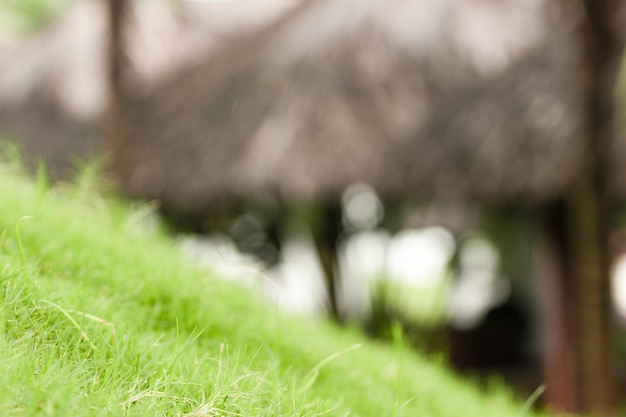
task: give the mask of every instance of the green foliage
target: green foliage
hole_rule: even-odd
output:
[[[67,7],[73,0],[2,0],[0,3],[0,26],[3,30],[20,35],[31,33],[44,25],[53,19]]]
[[[341,329],[326,323],[285,317],[247,289],[220,280],[184,261],[159,227],[144,227],[152,205],[131,205],[96,191],[98,179],[89,173],[74,185],[49,186],[41,169],[36,183],[24,178],[16,164],[0,166],[0,396],[0,410],[10,416],[322,416],[432,416],[497,417],[531,415],[502,387],[485,392],[405,348],[401,327],[395,328],[393,346],[365,341],[356,331]]]
[[[421,285],[412,285],[404,284],[390,280],[384,280],[375,287],[375,295],[385,307],[411,324],[424,327],[434,328],[443,324],[445,320],[445,303],[449,285],[449,279],[445,278],[437,282]]]

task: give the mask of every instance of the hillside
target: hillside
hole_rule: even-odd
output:
[[[212,276],[185,261],[163,231],[148,221],[151,205],[132,204],[96,190],[94,173],[87,169],[76,183],[49,186],[43,174],[30,181],[15,164],[0,165],[0,407],[6,416],[349,416],[498,417],[532,415],[501,386],[490,387],[486,392],[446,370],[441,360],[430,360],[403,348],[399,333],[393,347],[365,340],[357,331],[341,329],[326,323],[286,317],[248,290]]]

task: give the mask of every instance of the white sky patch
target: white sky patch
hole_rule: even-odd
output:
[[[274,294],[270,294],[277,301],[279,306],[284,310],[300,314],[314,315],[323,313],[326,309],[325,304],[328,295],[326,289],[323,270],[311,238],[305,234],[286,238],[282,247],[283,262],[267,272],[276,284],[271,289]]]
[[[263,265],[261,260],[251,255],[241,253],[230,238],[222,235],[204,236],[199,236],[187,236],[180,239],[180,244],[181,250],[184,255],[215,272],[217,276],[228,280],[232,280],[245,285],[253,285],[257,284],[262,280],[263,274]]]
[[[433,227],[422,229],[411,229],[400,232],[391,240],[388,251],[387,268],[389,278],[403,284],[410,285],[432,285],[440,283],[445,277],[447,266],[453,254],[455,246],[453,235],[445,229],[438,227]]]
[[[612,295],[614,304],[618,314],[619,314],[622,319],[626,320],[626,255],[622,255],[617,259],[613,270],[612,285]]]
[[[381,221],[384,216],[384,209],[381,201],[371,186],[362,183],[358,183],[348,188],[342,196],[342,201],[345,221],[351,226],[358,229],[370,229],[374,227]]]
[[[371,291],[374,283],[385,273],[387,252],[391,236],[386,230],[368,230],[354,234],[342,244],[338,256],[340,273],[341,277],[339,291],[342,303],[341,310],[344,317],[367,317],[371,311]]]
[[[491,307],[499,304],[509,296],[511,290],[509,281],[499,276],[499,270],[500,256],[495,246],[485,238],[478,235],[469,239],[462,248],[460,256],[460,271],[450,295],[448,315],[453,325],[459,328],[471,328],[480,323]]]

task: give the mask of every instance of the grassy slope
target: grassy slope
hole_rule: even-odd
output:
[[[173,245],[161,233],[142,228],[143,209],[99,197],[89,188],[89,182],[50,190],[42,179],[34,183],[15,173],[16,169],[0,165],[0,389],[0,408],[4,415],[97,416],[101,415],[190,416],[425,416],[501,417],[518,415],[523,407],[501,389],[493,388],[487,395],[446,371],[444,367],[402,349],[400,341],[394,348],[364,341],[356,332],[340,330],[330,325],[283,317],[273,308],[256,299],[248,291],[213,278],[182,261]]]

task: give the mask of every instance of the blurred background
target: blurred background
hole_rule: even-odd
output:
[[[184,255],[224,277],[253,288],[286,311],[333,320],[340,325],[361,327],[371,337],[391,341],[394,327],[400,326],[417,349],[443,358],[462,373],[507,381],[525,398],[544,385],[549,393],[540,400],[563,412],[594,410],[612,415],[626,385],[626,216],[621,202],[626,195],[623,130],[625,86],[621,76],[622,10],[618,1],[469,0],[1,0],[0,11],[0,134],[7,153],[14,152],[35,172],[44,168],[54,181],[65,181],[84,169],[86,161],[98,161],[120,194],[149,203],[145,206],[176,238]]]

